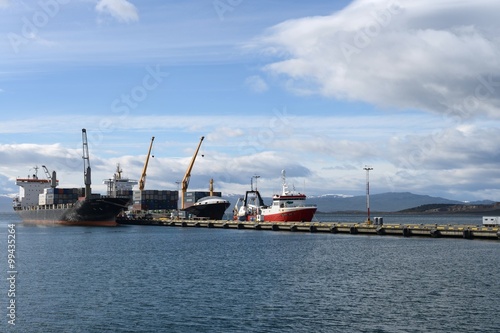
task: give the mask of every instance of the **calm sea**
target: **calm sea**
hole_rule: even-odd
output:
[[[332,332],[500,332],[500,241],[381,236],[280,232],[224,229],[128,226],[106,228],[90,227],[42,227],[23,225],[15,214],[0,214],[0,257],[1,332]],[[8,233],[13,230],[15,234],[15,281],[8,280]],[[9,303],[15,299],[15,326],[9,325]],[[8,223],[16,223],[13,229],[8,227]],[[8,294],[14,287],[15,297]]]

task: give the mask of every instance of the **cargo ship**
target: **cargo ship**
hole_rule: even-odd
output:
[[[35,172],[31,177],[23,178],[17,178],[16,183],[20,188],[19,196],[14,199],[14,211],[16,211],[25,223],[46,224],[84,225],[101,226],[111,226],[116,225],[115,219],[122,209],[125,209],[129,199],[128,197],[114,197],[102,196],[99,194],[91,194],[87,199],[85,193],[85,188],[59,188],[55,186],[56,181],[49,179],[40,179]],[[55,177],[55,171],[52,176]]]
[[[265,205],[258,190],[254,190],[246,191],[245,197],[239,199],[234,208],[234,219],[242,221],[261,221],[284,222],[296,221],[305,222],[311,222],[317,209],[315,205],[306,204],[306,195],[301,193],[296,193],[289,190],[286,181],[285,169],[282,172],[282,193],[273,195],[272,202],[270,206]]]
[[[118,196],[112,197],[91,193],[91,172],[88,154],[88,147],[85,128],[81,130],[84,144],[84,170],[85,188],[59,188],[55,170],[50,174],[45,166],[42,166],[46,174],[46,179],[40,179],[37,174],[38,167],[34,167],[35,173],[31,176],[16,179],[16,184],[20,187],[18,196],[14,199],[13,208],[19,215],[24,222],[38,224],[52,224],[98,226],[117,226],[116,217],[127,205],[130,200],[128,196]]]

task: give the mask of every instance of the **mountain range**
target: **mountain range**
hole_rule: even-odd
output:
[[[373,212],[397,212],[422,206],[436,204],[459,205],[491,205],[496,202],[490,200],[486,200],[466,203],[461,201],[447,199],[440,197],[434,197],[427,195],[420,195],[407,192],[390,192],[379,194],[370,194],[370,210]],[[333,195],[314,196],[310,196],[306,199],[308,204],[316,204],[318,212],[328,213],[333,212],[363,212],[367,210],[366,195],[358,196],[351,196],[332,194]],[[232,208],[239,196],[225,196],[225,199],[230,200]],[[272,201],[272,198],[263,197],[264,202],[269,205]]]
[[[370,194],[370,210],[373,212],[397,212],[427,205],[441,204],[454,205],[491,205],[496,202],[488,200],[465,203],[461,201],[445,199],[445,198],[414,194],[409,192],[388,192],[390,193],[374,194]],[[366,196],[326,195],[322,196],[310,196],[307,200],[307,204],[315,204],[318,208],[318,212],[361,212],[366,211]],[[12,212],[12,199],[5,196],[0,196],[0,212]],[[223,197],[231,202],[231,206],[228,209],[228,213],[234,206],[240,195],[229,195]],[[264,197],[264,202],[269,205],[273,200],[269,197]]]

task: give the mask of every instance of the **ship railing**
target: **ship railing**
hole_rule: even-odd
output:
[[[65,203],[63,204],[55,204],[43,205],[39,205],[20,207],[14,207],[15,210],[46,210],[61,209],[65,209],[70,208],[74,206],[74,203]]]
[[[297,207],[314,208],[318,206],[315,204],[286,204],[282,207]]]

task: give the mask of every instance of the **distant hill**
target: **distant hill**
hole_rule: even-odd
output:
[[[464,202],[425,195],[419,195],[408,192],[388,192],[390,193],[374,194],[370,195],[370,208],[372,212],[395,212],[404,211],[408,213],[426,212],[430,213],[458,211],[468,209],[476,209],[477,213],[483,210],[500,210],[500,206],[496,206],[495,202],[486,200],[464,204]],[[319,197],[308,196],[307,203],[312,204],[316,204],[318,208],[318,212],[362,212],[366,211],[366,196],[352,196],[352,197],[341,195],[326,195]],[[12,198],[0,195],[0,212],[12,212]],[[230,214],[239,196],[233,195],[223,197],[231,202],[231,206],[225,212]],[[271,198],[265,196],[264,201],[267,205],[273,202]],[[487,205],[494,205],[490,207]]]
[[[388,192],[390,193],[374,194],[370,195],[370,210],[374,212],[395,212],[427,204],[463,204],[463,202],[425,195],[419,195],[408,192]],[[366,211],[366,196],[343,197],[336,196],[312,197],[307,201],[313,204],[317,204],[319,212],[359,211]]]
[[[471,203],[465,204],[432,204],[424,205],[400,211],[406,213],[431,214],[442,213],[457,213],[480,214],[488,216],[495,215],[495,216],[500,214],[500,203],[493,203],[485,204],[483,201],[479,204],[475,204]]]

